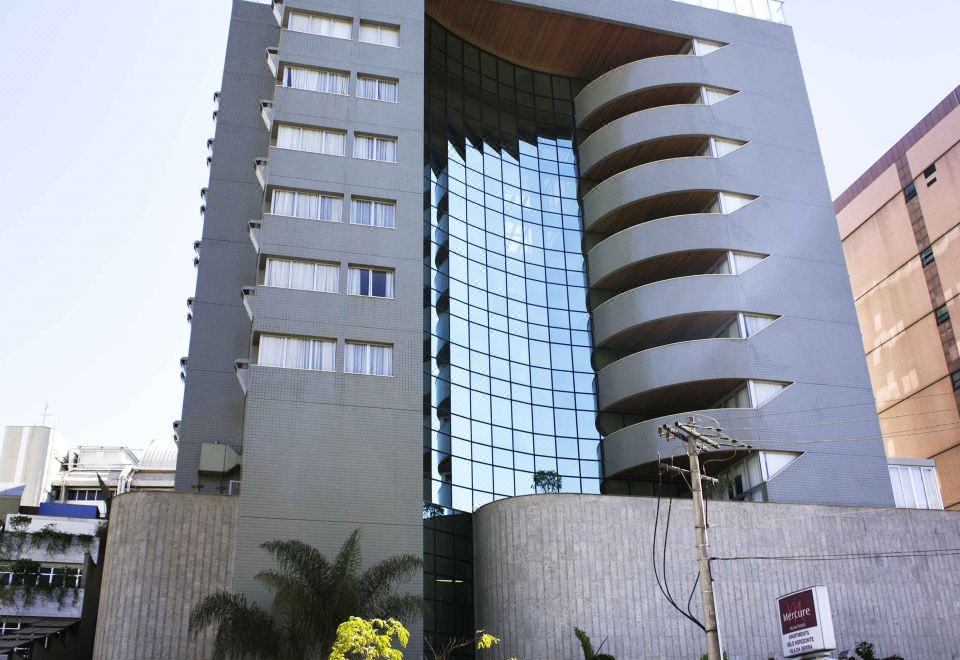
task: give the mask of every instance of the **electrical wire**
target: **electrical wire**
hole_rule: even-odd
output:
[[[875,404],[898,403],[912,399],[938,397],[952,397],[954,393],[935,394],[929,395],[915,394],[911,396],[899,399],[887,400],[872,400],[855,403],[832,406],[825,406],[809,409],[793,410],[789,410],[773,413],[765,413],[764,417],[794,414],[810,412],[815,412],[823,410],[831,410],[861,406],[875,406]],[[726,418],[726,422],[747,421],[755,419],[755,417],[751,415],[738,417]]]
[[[688,598],[687,607],[687,612],[690,617],[694,617],[691,611],[691,606],[694,594],[695,594],[697,586],[699,582],[700,577],[699,570],[698,571],[694,583]]]
[[[661,564],[663,573],[664,585],[668,598],[676,608],[676,603],[672,596],[669,586],[667,575],[667,549],[672,511],[673,493],[671,489],[665,526],[663,545],[662,560]]]
[[[899,551],[885,551],[858,553],[847,553],[816,555],[782,556],[755,556],[711,557],[710,561],[832,561],[862,559],[899,558],[918,558],[960,555],[960,548],[911,550]]]
[[[659,521],[662,495],[662,473],[658,479],[656,516],[653,534],[652,549],[651,558],[656,580],[661,592],[670,604],[682,615],[703,630],[706,630],[705,626],[696,618],[683,611],[670,596],[661,582],[656,560],[657,554],[657,533]],[[666,573],[664,573],[664,583],[666,580]]]
[[[872,417],[823,421],[798,424],[790,424],[791,428],[833,425],[837,425],[851,423],[868,422],[877,419],[877,414]],[[950,408],[898,415],[880,417],[881,421],[911,417],[924,416],[942,412],[956,412],[956,406]],[[753,426],[735,427],[723,426],[718,424],[718,427],[725,431],[730,431],[755,430],[760,431],[769,430],[773,427],[761,426]]]

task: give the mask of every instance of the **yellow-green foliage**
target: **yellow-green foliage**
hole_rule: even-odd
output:
[[[476,650],[490,649],[495,644],[499,643],[500,639],[490,634],[486,634],[483,630],[478,630],[476,636]]]
[[[348,621],[338,625],[336,639],[329,660],[404,660],[402,651],[393,648],[394,635],[402,647],[406,647],[409,640],[409,631],[398,621],[392,618],[386,620],[376,619],[365,620],[358,617],[350,617]]]

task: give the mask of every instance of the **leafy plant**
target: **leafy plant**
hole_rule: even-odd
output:
[[[558,472],[551,470],[538,470],[533,475],[533,490],[537,493],[538,489],[544,493],[559,493],[562,487],[562,477]]]
[[[8,570],[11,574],[10,585],[0,586],[0,605],[15,607],[25,607],[34,603],[40,594],[57,601],[61,609],[65,605],[68,595],[72,595],[72,604],[76,605],[79,599],[79,569],[66,567],[54,568],[52,581],[42,582],[40,572],[41,564],[33,559],[21,558],[10,562]],[[74,586],[66,586],[71,580]]]
[[[75,546],[89,550],[95,535],[87,534],[74,534],[58,530],[55,524],[51,523],[43,526],[40,530],[30,533],[23,530],[33,521],[29,516],[11,516],[11,524],[12,530],[3,534],[1,538],[0,551],[12,554],[21,554],[28,539],[32,548],[43,549],[50,553],[63,553]]]
[[[607,654],[598,653],[606,643],[606,639],[601,644],[595,652],[591,640],[585,631],[579,628],[575,627],[575,634],[581,645],[584,655],[584,660],[615,660],[614,656]]]
[[[44,526],[39,530],[30,534],[31,543],[34,547],[39,548],[45,546],[47,551],[51,553],[63,553],[67,551],[75,544],[80,547],[89,549],[94,537],[89,534],[74,534],[58,530],[55,525],[52,523]]]
[[[402,648],[406,648],[409,638],[409,631],[397,620],[390,618],[386,620],[378,619],[365,620],[358,617],[350,617],[347,621],[338,625],[336,639],[329,660],[347,660],[354,657],[360,660],[403,660],[403,652],[393,647],[394,635]]]
[[[465,648],[472,647],[478,650],[483,650],[491,648],[496,644],[500,643],[500,639],[482,630],[477,630],[473,637],[454,638],[448,641],[447,644],[439,648],[433,646],[432,642],[428,639],[426,640],[427,646],[434,660],[447,660],[452,657],[454,652]]]
[[[422,564],[422,559],[413,555],[397,555],[390,557],[361,573],[359,530],[355,530],[344,543],[336,557],[331,561],[315,548],[299,540],[272,540],[261,545],[274,559],[279,568],[262,571],[254,577],[275,594],[269,610],[248,602],[242,595],[220,592],[206,596],[191,610],[189,629],[194,636],[212,624],[217,624],[213,660],[282,658],[289,660],[324,657],[331,652],[339,625],[350,618],[407,620],[419,617],[422,609],[422,597],[410,594],[394,594],[392,588],[413,576]]]
[[[861,660],[877,660],[874,644],[862,640],[855,648],[855,652]],[[882,659],[883,660],[904,660],[900,655],[893,655]]]
[[[32,517],[25,515],[14,515],[9,517],[9,521],[11,531],[16,532],[24,532],[26,529],[33,521]]]

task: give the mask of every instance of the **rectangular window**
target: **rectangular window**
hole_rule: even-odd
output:
[[[951,373],[952,386],[954,391],[960,391],[960,371]]]
[[[99,489],[68,489],[67,498],[68,501],[94,501],[103,500],[103,495]]]
[[[385,376],[393,376],[392,363],[393,347],[389,345],[348,342],[345,347],[344,368],[345,373]]]
[[[905,200],[910,201],[917,197],[917,190],[915,184],[911,184],[904,190]]]
[[[0,636],[2,636],[14,632],[19,631],[21,627],[21,622],[17,621],[12,621],[2,620],[0,623]],[[10,583],[8,582],[3,582],[2,577],[5,573],[0,570],[0,585],[5,585]]]
[[[349,75],[342,72],[310,69],[299,67],[285,66],[282,79],[283,86],[310,91],[343,95],[349,95]]]
[[[346,132],[337,130],[304,128],[295,126],[279,125],[276,146],[278,148],[295,150],[339,156],[346,156]]]
[[[38,569],[38,584],[45,585],[52,585],[54,582],[55,571],[53,567],[44,566]]]
[[[349,266],[348,274],[347,293],[351,295],[384,298],[394,298],[394,274],[392,270],[353,266]]]
[[[935,261],[935,256],[932,247],[928,247],[920,255],[922,266],[927,266]]]
[[[937,171],[936,164],[932,164],[927,168],[923,171],[924,177],[928,179],[934,175]]]
[[[80,588],[82,581],[82,569],[78,568],[61,567],[54,569],[53,584],[57,586],[61,585],[70,588]]]
[[[894,465],[889,465],[889,471],[895,497],[895,505],[899,508],[933,509],[942,511],[943,505],[940,493],[939,483],[934,467]]]
[[[350,224],[389,228],[396,228],[396,204],[392,202],[353,198],[351,201]]]
[[[335,264],[310,262],[271,258],[267,258],[264,286],[332,293],[339,293],[339,265]]]
[[[399,38],[400,28],[397,26],[384,25],[365,21],[360,21],[359,40],[361,42],[394,47],[399,47]]]
[[[375,136],[359,135],[355,135],[354,148],[353,154],[355,158],[381,161],[393,163],[397,162],[397,140],[393,138]]]
[[[289,16],[288,29],[294,31],[349,40],[352,36],[352,26],[354,22],[350,19],[311,15],[298,12],[291,12]]]
[[[398,89],[399,85],[398,81],[358,75],[356,97],[395,103],[398,102]]]
[[[314,339],[269,335],[261,335],[259,344],[258,365],[265,366],[308,370],[335,371],[335,353],[336,341],[328,339]]]
[[[947,322],[950,318],[949,312],[947,306],[948,305],[942,305],[935,310],[937,324],[941,325]]]
[[[340,222],[342,218],[342,197],[338,196],[275,189],[273,192],[270,212],[275,215],[279,215],[333,222]]]

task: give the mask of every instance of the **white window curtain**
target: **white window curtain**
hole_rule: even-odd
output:
[[[370,136],[356,135],[354,143],[354,157],[356,158],[381,161],[386,162],[396,162],[397,158],[397,146],[396,139]]]
[[[358,76],[356,95],[361,98],[377,100],[388,102],[398,102],[398,82],[370,77]]]
[[[756,198],[752,196],[724,192],[719,193],[720,209],[722,213],[727,214],[733,213],[748,204]]]
[[[766,381],[750,381],[752,392],[752,403],[754,408],[759,408],[780,394],[785,388],[785,384],[781,383]]]
[[[742,314],[742,316],[746,337],[751,337],[765,328],[775,321],[777,317],[764,315]]]
[[[340,222],[342,218],[342,197],[294,191],[274,190],[272,198],[271,209],[271,214],[335,222]]]
[[[718,338],[737,339],[741,338],[741,332],[739,323],[739,319],[735,319],[730,322],[719,332],[714,336]]]
[[[745,144],[745,142],[720,138],[711,138],[712,155],[716,158],[720,158],[734,151]]]
[[[776,452],[764,451],[759,454],[763,471],[763,478],[766,482],[776,476],[799,458],[802,454],[794,452]]]
[[[378,227],[392,228],[396,227],[396,206],[394,202],[389,202],[352,198],[351,203],[351,212],[350,223]]]
[[[741,386],[718,405],[719,408],[750,408],[750,401],[749,390],[747,386]]]
[[[345,39],[352,39],[352,20],[348,19],[320,16],[315,16],[291,11],[288,24],[288,29],[317,35]]]
[[[369,43],[395,47],[399,47],[399,27],[383,25],[361,21],[359,33],[359,42]]]
[[[735,273],[740,274],[748,270],[762,261],[766,257],[762,255],[750,253],[736,252],[731,252],[732,258],[735,268]]]
[[[349,75],[341,72],[318,70],[287,66],[284,71],[283,82],[284,86],[298,89],[343,95],[349,95]]]
[[[324,129],[313,129],[282,125],[278,127],[277,147],[281,148],[340,156],[346,156],[346,132]]]
[[[384,298],[394,298],[394,272],[390,270],[358,267],[351,266],[348,270],[347,291],[349,295]]]
[[[727,98],[734,93],[726,90],[710,87],[702,87],[702,102],[707,105],[713,105]]]
[[[383,376],[393,376],[392,363],[393,346],[347,342],[345,347],[344,372],[349,373]]]
[[[700,56],[706,55],[722,48],[725,44],[713,41],[698,39],[694,39],[692,42],[692,50],[695,55]]]
[[[313,339],[268,335],[260,336],[258,359],[258,365],[296,369],[331,371],[335,370],[335,353],[336,341],[324,339]]]
[[[267,262],[264,282],[265,286],[309,290],[336,294],[339,290],[339,266],[336,264],[318,263],[269,258]]]
[[[716,262],[707,272],[707,274],[730,274],[732,273],[729,253]]]

